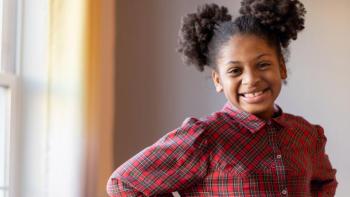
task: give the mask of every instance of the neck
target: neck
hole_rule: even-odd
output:
[[[277,108],[274,104],[270,109],[266,111],[261,113],[255,114],[254,115],[264,120],[268,120],[272,118],[276,111],[277,113],[278,109]]]

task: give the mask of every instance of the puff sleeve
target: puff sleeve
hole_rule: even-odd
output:
[[[170,132],[164,136],[154,144],[137,154],[114,171],[107,184],[107,191],[110,197],[123,196],[169,196],[172,192],[191,185],[202,179],[206,174],[208,166],[207,139],[205,132],[205,126],[203,122],[194,118],[187,118],[182,125],[182,126]]]
[[[327,140],[326,136],[324,135],[324,131],[322,127],[316,126],[317,131],[318,133],[318,137],[316,147],[316,151],[314,155],[312,160],[313,166],[313,170],[311,184],[311,188],[312,196],[323,196],[321,197],[330,196],[335,196],[336,186],[337,188],[337,182],[335,174],[336,174],[336,170],[332,166],[329,159],[327,154],[325,152],[325,148]]]

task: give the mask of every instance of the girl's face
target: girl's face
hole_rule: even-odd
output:
[[[217,92],[223,92],[232,105],[237,108],[255,115],[263,119],[267,119],[271,118],[274,112],[274,102],[280,92],[282,84],[282,80],[287,78],[286,69],[283,59],[278,56],[275,49],[269,45],[264,39],[253,35],[238,35],[233,36],[221,49],[216,62],[217,64],[217,69],[212,71],[212,76]]]

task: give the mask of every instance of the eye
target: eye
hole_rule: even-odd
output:
[[[243,71],[239,68],[231,68],[233,69],[229,69],[228,72],[228,73],[233,75],[236,76],[240,75],[242,72]]]
[[[257,65],[259,69],[264,70],[265,70],[272,64],[268,62],[260,62],[262,63],[258,63],[258,65]]]

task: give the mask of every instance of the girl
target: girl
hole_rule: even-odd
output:
[[[304,6],[297,0],[242,0],[240,15],[232,21],[227,8],[212,4],[199,7],[197,12],[184,17],[180,34],[180,50],[186,63],[195,66],[202,72],[206,66],[212,69],[212,77],[217,92],[223,92],[228,101],[221,110],[201,119],[187,118],[180,127],[170,132],[151,146],[145,149],[118,168],[110,177],[107,187],[110,197],[123,196],[167,196],[176,191],[182,196],[334,196],[337,184],[335,173],[325,152],[326,137],[321,127],[310,123],[301,117],[285,113],[275,103],[287,74],[285,62],[285,54],[291,40],[297,39],[297,33],[304,28]]]

